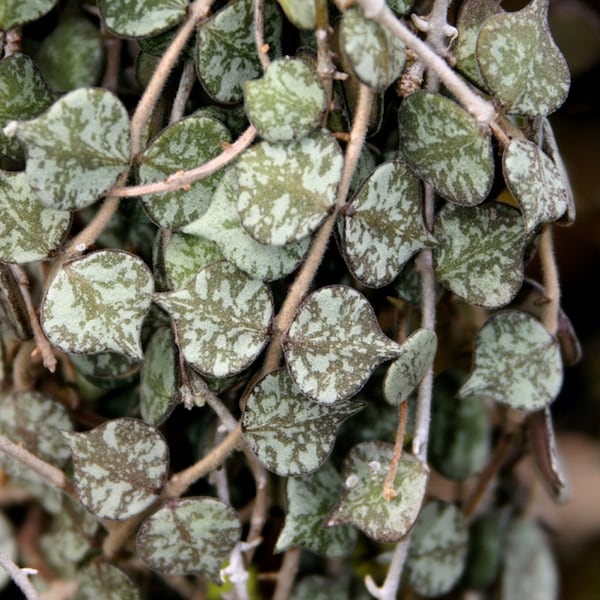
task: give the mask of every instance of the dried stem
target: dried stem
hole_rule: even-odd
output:
[[[399,409],[399,420],[393,453],[388,472],[383,489],[384,500],[389,501],[396,497],[397,493],[394,487],[394,481],[396,474],[398,465],[401,460],[406,427],[407,411],[407,402],[405,400],[401,402]]]
[[[12,561],[7,555],[0,551],[0,564],[9,574],[14,583],[18,586],[28,600],[40,600],[37,592],[29,580],[29,576],[32,575],[37,574],[37,570],[29,568],[21,568]]]
[[[300,562],[301,550],[299,547],[295,547],[286,551],[283,560],[282,564],[277,576],[277,581],[276,588],[272,597],[272,600],[287,600],[290,596],[292,588]]]
[[[543,227],[540,240],[539,253],[543,276],[543,283],[545,290],[545,294],[549,301],[544,305],[542,323],[551,335],[555,335],[557,331],[560,307],[560,289],[558,271],[554,253],[553,232],[551,223],[546,223]]]

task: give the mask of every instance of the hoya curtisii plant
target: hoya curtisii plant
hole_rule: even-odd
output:
[[[554,445],[550,405],[561,389],[563,367],[579,357],[578,342],[562,310],[552,243],[553,226],[574,221],[574,204],[548,117],[566,100],[570,81],[566,63],[549,33],[547,0],[535,0],[512,13],[493,0],[465,0],[449,24],[449,0],[436,0],[430,6],[372,0],[345,3],[235,0],[231,3],[103,0],[96,5],[29,0],[0,9],[5,55],[0,63],[1,189],[0,258],[6,327],[2,329],[1,464],[14,486],[28,491],[24,502],[41,505],[48,526],[37,542],[46,561],[35,578],[4,517],[0,523],[7,533],[0,561],[28,598],[55,592],[60,581],[77,597],[143,598],[141,580],[154,573],[148,597],[162,597],[166,585],[183,598],[205,593],[240,598],[374,597],[389,600],[405,589],[429,598],[464,589],[497,590],[508,600],[523,586],[545,599],[557,596],[557,580],[547,540],[514,495],[494,494],[495,481],[511,486],[510,465],[524,450],[533,452],[552,494],[560,500],[566,487]],[[453,498],[442,500],[431,485],[432,471],[455,483]],[[182,424],[193,451],[169,427],[181,410],[190,410]],[[330,559],[330,575],[300,562],[312,554]],[[543,282],[525,278],[525,265],[536,259],[542,264]],[[266,572],[264,553],[282,555],[276,575]],[[378,556],[360,582],[357,565],[368,553]],[[54,27],[41,41],[34,25],[44,19]],[[274,508],[284,512],[283,525],[273,518]]]

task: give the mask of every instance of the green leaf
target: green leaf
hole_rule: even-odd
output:
[[[338,428],[343,421],[364,408],[364,403],[349,401],[327,406],[308,400],[290,378],[286,368],[263,377],[255,386],[248,397],[242,421],[245,438],[261,462],[271,471],[281,476],[300,476],[305,475],[319,468],[325,461],[333,448]]]
[[[419,595],[430,597],[440,596],[453,588],[464,570],[468,546],[468,532],[465,518],[455,505],[439,501],[431,501],[423,508],[413,530],[407,560],[408,577],[411,585]]]
[[[542,409],[549,405],[557,395],[562,385],[563,371],[558,344],[539,321],[526,313],[517,311],[504,311],[491,316],[479,332],[476,342],[474,358],[474,367],[470,377],[457,393],[461,396],[477,395],[487,397],[513,408],[531,412]]]
[[[158,498],[168,472],[168,449],[165,439],[159,430],[137,419],[119,418],[107,422],[89,431],[81,433],[63,432],[72,452],[74,468],[74,481],[78,495],[83,505],[97,517],[110,519],[125,520],[148,509]]]
[[[524,218],[526,232],[531,233],[539,224],[559,219],[566,212],[568,205],[568,193],[559,170],[549,157],[535,144],[527,140],[514,139],[506,146],[503,156],[503,171],[507,186],[513,196],[519,204]]]
[[[304,394],[322,404],[331,404],[348,398],[356,394],[368,379],[375,368],[384,361],[399,355],[401,351],[400,346],[384,335],[377,321],[371,305],[361,293],[342,284],[322,288],[311,294],[304,300],[297,312],[283,346],[291,376]]]
[[[570,75],[566,61],[552,38],[548,24],[548,0],[533,0],[520,11],[509,13],[502,12],[487,19],[481,28],[477,42],[476,53],[481,73],[491,91],[506,111],[513,114],[533,117],[547,115],[559,108],[567,96],[570,84]]]
[[[245,82],[244,87],[245,108],[249,120],[255,127],[259,135],[270,142],[281,142],[299,139],[317,128],[326,109],[326,96],[321,82],[314,68],[299,58],[284,57],[271,62],[262,78]]]
[[[353,527],[345,526],[323,528],[323,522],[335,504],[338,498],[338,491],[342,484],[341,477],[330,462],[326,462],[318,471],[305,477],[297,478],[288,477],[286,490],[287,500],[287,511],[284,526],[276,542],[275,552],[283,552],[294,546],[300,546],[326,558],[346,557],[351,553],[357,541],[357,531]]]
[[[256,144],[242,154],[237,163],[239,189],[238,210],[242,225],[254,239],[264,244],[283,245],[297,241],[316,230],[325,219],[335,203],[337,187],[341,177],[343,158],[339,145],[330,133],[322,129],[295,142],[274,144],[264,141]]]
[[[52,254],[62,242],[71,224],[71,216],[69,212],[56,210],[42,206],[29,186],[25,173],[0,171],[0,213],[3,217],[0,221],[0,260],[12,263],[25,263],[44,259]]]
[[[0,30],[7,31],[13,28],[36,20],[49,12],[57,4],[57,0],[3,0],[0,4]]]
[[[219,121],[210,117],[191,115],[164,129],[144,152],[139,170],[139,179],[141,184],[162,180],[179,170],[191,169],[219,155],[222,151],[222,144],[231,142],[231,137],[225,126]],[[220,171],[193,183],[191,189],[143,196],[142,201],[145,209],[152,220],[161,227],[172,229],[178,229],[203,215],[209,205],[213,193],[222,175]]]
[[[131,381],[132,376],[136,374],[140,367],[140,360],[133,359],[122,354],[112,353],[103,353],[83,355],[71,354],[70,358],[77,369],[83,376],[95,385],[99,387],[114,387],[116,380]]]
[[[242,226],[237,209],[238,191],[237,172],[235,168],[226,170],[216,190],[212,201],[205,214],[199,219],[184,227],[183,231],[198,236],[198,235],[213,241],[228,261],[253,277],[267,281],[277,280],[291,273],[297,268],[307,252],[310,241],[308,236],[298,241],[282,246],[265,245],[258,242],[251,237]]]
[[[434,234],[439,244],[433,249],[434,269],[438,280],[460,297],[471,303],[491,308],[503,307],[516,295],[523,281],[523,256],[529,238],[524,232],[522,218],[518,211],[507,205],[495,202],[488,202],[475,208],[466,208],[448,204],[439,211],[434,226]]]
[[[273,303],[269,288],[259,280],[253,279],[224,261],[220,261],[209,265],[201,270],[188,286],[175,292],[159,293],[154,296],[155,302],[170,314],[176,323],[182,352],[186,360],[202,374],[217,377],[226,377],[241,371],[254,361],[268,340],[270,322],[273,315]]]
[[[121,353],[135,360],[143,357],[140,339],[142,323],[150,307],[153,289],[153,281],[149,269],[141,259],[124,251],[100,250],[64,264],[53,280],[43,301],[41,321],[47,337],[53,344],[67,352],[86,354],[109,352]]]
[[[52,104],[54,97],[33,60],[24,54],[17,53],[9,56],[0,61],[0,153],[15,160],[23,160],[25,155],[23,148],[16,137],[8,137],[2,130],[11,120],[25,120],[37,117]]]
[[[231,507],[213,498],[205,497],[188,497],[181,499],[170,499],[157,511],[145,520],[137,535],[137,549],[140,556],[152,569],[167,575],[179,575],[199,573],[204,575],[213,582],[219,582],[221,567],[241,536],[241,526],[236,513]]]
[[[337,574],[331,577],[327,577],[320,575],[307,575],[301,578],[295,586],[289,600],[349,600],[358,598],[350,595],[350,587],[348,581]]]
[[[106,600],[141,600],[141,595],[130,578],[122,571],[111,564],[100,562],[95,562],[83,568],[77,575],[77,579],[79,586],[76,594],[73,600],[96,600],[99,598]]]
[[[16,134],[26,147],[27,158],[26,171],[30,185],[44,205],[55,209],[74,210],[91,205],[111,187],[119,176],[128,166],[130,153],[129,144],[129,119],[125,108],[118,98],[107,90],[83,88],[69,93],[52,105],[49,110],[34,120],[19,122],[16,127]]]
[[[187,0],[100,0],[99,5],[106,27],[118,36],[126,38],[148,36],[165,30],[175,25],[185,18],[189,4]]]
[[[402,15],[406,14],[413,4],[414,0],[385,0],[388,5],[396,15]]]
[[[435,241],[424,225],[422,215],[421,189],[420,183],[404,163],[397,161],[383,163],[376,168],[362,185],[342,219],[342,243],[345,259],[350,270],[356,278],[367,286],[381,287],[391,282],[399,273],[408,260],[421,249],[432,246]]]
[[[393,405],[400,405],[420,382],[425,375],[428,369],[432,366],[437,348],[437,337],[434,331],[423,329],[419,329],[410,335],[401,345],[401,354],[395,361],[391,363],[386,373],[383,386],[383,391],[386,401]]]
[[[243,84],[246,80],[258,77],[262,71],[261,64],[255,42],[252,0],[235,0],[220,10],[209,19],[200,24],[197,34],[196,63],[198,76],[208,94],[217,102],[226,104],[237,103],[243,99]],[[264,36],[273,55],[279,55],[281,51],[282,18],[277,3],[272,0],[266,0],[264,8]]]
[[[404,67],[406,56],[404,44],[388,30],[371,19],[366,19],[358,8],[350,8],[344,13],[340,32],[340,45],[356,77],[364,84],[378,91],[383,91],[391,85],[400,75]]]
[[[310,0],[277,0],[284,12],[288,20],[299,29],[309,30],[311,29],[315,29],[316,25],[315,3]]]
[[[352,524],[378,543],[394,542],[403,538],[412,528],[417,518],[424,498],[429,469],[419,460],[406,452],[402,455],[393,483],[397,496],[387,502],[383,497],[383,488],[393,451],[393,445],[381,442],[363,442],[352,449],[344,462],[342,473],[344,484],[341,500],[325,521],[325,526]]]
[[[465,206],[473,206],[482,202],[489,193],[493,180],[494,168],[490,135],[482,131],[476,121],[456,103],[446,97],[426,91],[421,91],[412,94],[403,100],[398,111],[400,144],[400,153],[419,177],[434,187],[439,194],[452,202]]]

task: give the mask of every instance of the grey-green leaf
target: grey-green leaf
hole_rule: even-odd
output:
[[[44,207],[33,192],[24,173],[0,171],[0,213],[3,217],[0,221],[0,260],[12,263],[25,263],[44,259],[52,254],[62,242],[71,224],[71,216],[69,212]]]
[[[241,537],[241,526],[237,515],[231,507],[213,498],[205,497],[187,497],[182,499],[171,499],[144,521],[137,535],[137,547],[139,556],[153,569],[166,575],[179,575],[199,573],[216,582],[220,582],[220,570],[232,549]]]
[[[191,169],[214,158],[222,152],[222,144],[231,142],[230,133],[224,125],[216,119],[202,115],[191,115],[164,129],[144,152],[139,170],[140,184],[163,180],[180,169]],[[143,196],[142,202],[150,218],[161,227],[172,229],[178,229],[198,218],[205,212],[221,176],[221,172],[217,172],[194,183],[189,190],[185,189],[166,193]]]
[[[125,520],[144,511],[157,501],[167,475],[169,454],[165,439],[159,430],[137,419],[119,418],[107,422],[87,432],[63,432],[72,452],[74,467],[74,480],[78,495],[85,507],[97,517],[110,519]]]
[[[516,295],[523,282],[523,256],[529,238],[524,231],[522,218],[518,211],[507,205],[495,202],[487,202],[478,207],[468,208],[447,204],[438,213],[434,226],[434,235],[438,243],[433,252],[435,272],[438,280],[460,297],[471,303],[491,308],[503,307]]]
[[[95,562],[85,567],[78,572],[77,579],[79,586],[76,594],[72,600],[96,600],[99,598],[106,600],[141,600],[141,596],[138,590],[130,578],[122,571],[116,567],[110,564],[101,562]]]
[[[322,556],[332,558],[348,556],[357,542],[357,531],[353,527],[343,526],[324,528],[322,523],[338,499],[338,491],[341,487],[342,479],[331,463],[327,462],[317,471],[305,477],[297,478],[288,478],[286,491],[287,497],[287,511],[284,526],[276,541],[275,552],[283,552],[294,546],[300,546]]]
[[[424,498],[428,476],[428,469],[420,460],[405,452],[400,460],[393,484],[397,495],[388,502],[383,497],[383,488],[393,451],[393,445],[381,442],[364,442],[354,447],[344,461],[342,476],[344,483],[341,500],[325,521],[326,526],[345,524],[352,524],[378,543],[396,542],[406,536],[413,526],[418,516]]]
[[[473,206],[482,202],[488,194],[493,181],[494,169],[490,134],[482,131],[476,121],[463,109],[449,98],[426,91],[422,91],[412,94],[403,100],[398,111],[400,144],[399,149],[400,153],[419,177],[433,186],[440,195],[452,202],[465,206]]]
[[[316,18],[315,3],[310,0],[277,0],[289,21],[299,29],[306,29],[304,30],[314,29],[316,25]]]
[[[43,302],[41,320],[46,335],[53,344],[67,352],[86,354],[109,352],[120,353],[134,359],[141,359],[143,355],[140,338],[142,323],[150,307],[153,289],[153,280],[147,265],[138,257],[123,251],[109,250],[100,250],[64,264],[52,281]]]
[[[261,462],[271,471],[281,476],[302,476],[314,471],[324,463],[333,448],[338,428],[343,421],[364,408],[364,404],[350,401],[340,402],[330,407],[308,400],[291,379],[287,369],[280,369],[274,373],[267,375],[255,385],[248,397],[242,421],[245,438]]]
[[[348,398],[357,393],[371,375],[372,371],[381,363],[400,354],[400,346],[384,335],[377,321],[371,305],[361,293],[347,286],[336,285],[318,289],[305,299],[298,310],[284,342],[284,351],[291,376],[304,394],[313,399],[324,404],[331,404]]]
[[[26,147],[27,160],[26,171],[30,185],[44,205],[55,209],[74,210],[91,205],[111,187],[128,165],[130,156],[129,141],[129,121],[126,109],[117,97],[110,92],[102,89],[82,88],[68,93],[51,106],[49,110],[34,120],[19,122],[16,127],[16,135]]]
[[[57,4],[57,0],[4,0],[0,4],[0,30],[6,31],[18,26],[34,21],[46,14]]]
[[[217,377],[225,377],[239,372],[248,366],[258,355],[268,340],[270,322],[273,315],[273,304],[269,288],[262,281],[251,278],[228,263],[220,261],[201,269],[195,278],[183,289],[173,292],[155,294],[155,302],[170,314],[176,323],[182,352],[187,361],[202,374]]]
[[[516,311],[502,311],[489,318],[477,335],[473,369],[469,378],[459,391],[460,396],[477,395],[490,398],[513,408],[531,412],[545,408],[554,400],[561,388],[563,376],[563,369],[558,344],[539,321],[527,313]]]

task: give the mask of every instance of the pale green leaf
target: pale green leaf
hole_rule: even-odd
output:
[[[123,251],[111,250],[100,250],[64,264],[52,281],[42,304],[42,325],[46,335],[53,344],[67,352],[86,354],[109,352],[120,353],[134,359],[141,359],[143,355],[140,338],[142,323],[150,307],[153,289],[153,280],[147,265],[138,257]]]
[[[3,0],[0,3],[0,30],[6,31],[18,26],[34,21],[46,14],[57,4],[57,0]]]
[[[434,187],[441,196],[455,203],[466,206],[473,206],[482,202],[488,194],[493,181],[494,171],[490,133],[483,132],[475,120],[463,109],[449,98],[426,91],[421,91],[412,94],[403,100],[398,111],[400,144],[399,149],[400,153],[419,177]]]
[[[325,526],[352,524],[378,543],[396,542],[406,536],[413,526],[418,516],[425,494],[428,472],[427,466],[413,456],[405,452],[400,460],[393,484],[397,495],[388,502],[383,497],[383,489],[393,452],[393,445],[381,442],[364,442],[354,447],[344,461],[342,476],[344,483],[341,500],[325,521]]]
[[[299,29],[309,30],[316,28],[316,22],[315,3],[311,0],[277,0],[289,21]]]
[[[125,520],[148,509],[158,498],[167,475],[169,454],[165,439],[159,430],[137,419],[119,418],[107,422],[87,432],[62,432],[71,449],[74,467],[74,482],[79,497],[84,506],[97,517],[110,519]]]
[[[179,575],[199,573],[216,582],[220,582],[220,571],[229,554],[241,537],[241,526],[236,513],[231,507],[213,498],[205,497],[188,497],[181,499],[171,499],[144,521],[137,535],[137,547],[139,556],[154,570],[167,575]]]
[[[302,476],[316,470],[327,458],[333,448],[338,428],[343,421],[364,408],[364,404],[350,401],[338,403],[332,406],[327,406],[308,400],[290,378],[287,369],[282,369],[265,377],[257,383],[248,396],[242,422],[246,440],[261,462],[271,471],[281,476]]]
[[[77,575],[77,579],[79,586],[73,600],[98,600],[100,597],[103,600],[141,600],[140,593],[132,581],[124,572],[112,565],[104,562],[94,562],[80,570]]]
[[[481,329],[477,337],[475,349],[473,370],[468,380],[459,391],[460,396],[476,395],[486,397],[520,410],[531,412],[545,408],[554,400],[561,388],[563,377],[563,370],[558,343],[538,320],[526,313],[517,311],[504,311],[491,316]]]
[[[130,381],[132,376],[136,374],[140,367],[140,361],[121,354],[108,352],[107,353],[87,354],[71,354],[70,358],[77,369],[84,377],[99,387],[114,386],[116,380],[123,380]]]

